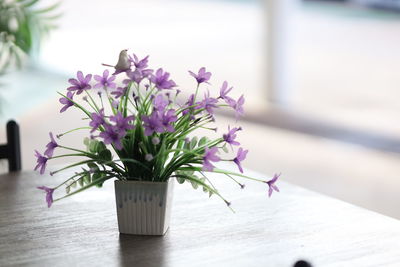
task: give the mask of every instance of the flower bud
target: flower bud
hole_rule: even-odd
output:
[[[154,158],[152,154],[146,154],[145,157],[146,161],[149,161],[149,163],[152,159],[153,161],[153,157]]]
[[[160,139],[157,137],[153,137],[152,140],[153,145],[158,145],[160,143]]]

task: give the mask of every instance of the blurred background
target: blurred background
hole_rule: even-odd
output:
[[[181,88],[191,90],[195,85],[187,70],[196,70],[203,66],[213,73],[210,90],[216,93],[225,79],[234,87],[234,94],[237,98],[243,93],[246,98],[246,115],[239,124],[245,129],[240,136],[243,146],[250,150],[245,166],[268,175],[281,172],[284,180],[396,218],[400,218],[400,126],[398,122],[400,117],[400,48],[400,0],[350,0],[346,1],[288,0],[145,0],[84,1],[68,0],[43,13],[48,18],[54,17],[40,42],[36,42],[21,69],[10,67],[0,75],[1,123],[0,140],[5,140],[5,122],[12,117],[19,122],[21,128],[23,169],[31,170],[35,165],[33,149],[43,148],[48,141],[48,131],[60,133],[72,128],[79,119],[79,114],[71,110],[60,115],[57,91],[64,91],[68,87],[67,78],[75,76],[77,69],[87,73],[102,73],[101,63],[114,64],[120,50],[127,48],[142,57],[150,54],[150,67],[164,67]],[[219,123],[224,130],[227,123],[236,124],[230,113],[220,113]],[[54,1],[31,1],[44,10],[55,2]],[[0,68],[7,54],[3,39],[0,48]],[[78,136],[67,141],[83,147],[82,140]],[[1,5],[14,1],[0,1]]]

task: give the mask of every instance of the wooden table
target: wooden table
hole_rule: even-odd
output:
[[[192,190],[189,185],[176,185],[175,190],[171,227],[165,237],[119,235],[117,227],[113,183],[107,181],[103,189],[94,189],[56,203],[49,209],[45,206],[44,193],[34,187],[41,185],[55,186],[63,177],[40,176],[32,171],[0,175],[0,266],[22,265],[35,266],[237,266],[292,266],[297,259],[307,259],[315,266],[400,266],[400,222],[396,220],[307,190],[281,181],[279,185],[281,192],[268,199],[266,194],[267,188],[261,184],[248,183],[245,190],[240,190],[230,183],[223,182],[219,176],[214,179],[231,202],[237,213],[233,213],[216,197],[209,199],[203,192]]]

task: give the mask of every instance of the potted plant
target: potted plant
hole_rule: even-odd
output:
[[[244,150],[236,139],[240,127],[228,127],[227,132],[214,139],[192,136],[200,128],[217,131],[208,125],[214,121],[214,111],[218,108],[229,108],[234,110],[237,118],[243,115],[244,96],[236,100],[228,95],[232,89],[226,81],[222,84],[218,96],[212,97],[209,92],[202,94],[202,86],[210,81],[211,73],[202,68],[196,73],[190,71],[197,84],[195,92],[186,100],[181,103],[178,96],[180,91],[168,73],[161,68],[155,71],[148,68],[148,56],[140,60],[135,54],[129,56],[126,49],[120,52],[118,63],[114,66],[102,64],[114,68],[113,73],[106,69],[102,75],[85,75],[79,70],[76,78],[69,79],[70,86],[66,94],[60,93],[61,113],[71,108],[78,108],[88,121],[88,126],[70,130],[56,136],[60,138],[65,135],[84,130],[88,131],[89,136],[84,140],[85,150],[61,145],[50,132],[50,140],[43,155],[36,150],[37,166],[34,168],[44,174],[48,160],[65,157],[81,157],[82,160],[50,173],[52,175],[70,168],[80,168],[74,174],[56,187],[38,187],[46,192],[46,200],[49,208],[53,202],[85,190],[93,186],[102,186],[105,181],[115,178],[116,205],[120,233],[155,235],[164,235],[168,228],[174,179],[179,183],[190,182],[195,188],[200,187],[210,196],[215,195],[221,198],[230,208],[230,202],[224,198],[211,182],[207,174],[211,172],[222,174],[244,189],[244,185],[238,179],[247,179],[265,183],[269,186],[269,197],[274,191],[279,191],[275,183],[280,175],[275,175],[271,180],[265,181],[243,175],[241,163],[246,157],[248,150]],[[216,168],[214,163],[222,160],[231,161],[237,165],[239,172],[233,172]],[[239,147],[234,158],[223,159],[219,154],[235,148]],[[53,200],[53,192],[63,187],[66,191],[65,196]],[[52,155],[56,148],[67,152],[56,156]],[[122,82],[116,82],[121,77]]]
[[[27,56],[37,51],[43,38],[52,30],[57,27],[54,22],[62,15],[58,11],[58,7],[60,6],[60,2],[44,7],[40,0],[10,0],[6,1],[0,0],[0,53],[1,57],[0,64],[0,75],[4,74],[8,71],[15,67],[21,68]]]
[[[0,88],[1,91],[9,81],[4,81],[4,76],[15,69],[22,68],[29,57],[34,58],[39,49],[42,39],[52,30],[57,27],[54,23],[60,15],[58,9],[60,2],[47,6],[43,6],[42,1],[38,0],[0,0]],[[3,104],[10,104],[5,102],[1,93],[0,96],[0,115],[5,115],[1,113],[5,110]],[[11,89],[7,87],[6,94]]]

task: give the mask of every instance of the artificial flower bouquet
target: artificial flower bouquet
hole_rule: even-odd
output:
[[[202,87],[209,82],[211,75],[203,66],[197,73],[189,72],[196,82],[196,88],[186,101],[180,102],[180,91],[168,72],[160,68],[155,71],[148,68],[148,56],[140,60],[135,54],[129,56],[126,49],[120,52],[118,63],[114,66],[103,64],[108,68],[100,75],[84,74],[79,70],[76,78],[69,79],[70,86],[65,94],[60,92],[61,113],[71,108],[78,108],[87,122],[87,127],[81,127],[56,135],[58,139],[67,134],[71,134],[77,131],[88,131],[88,136],[84,141],[86,150],[62,145],[50,132],[50,140],[43,155],[36,150],[37,165],[34,169],[44,174],[48,160],[66,157],[77,157],[81,160],[50,173],[52,175],[71,168],[75,171],[73,175],[57,186],[49,188],[45,186],[38,187],[46,192],[46,200],[49,207],[56,201],[95,186],[100,186],[109,179],[117,179],[123,181],[165,182],[174,177],[179,183],[190,182],[194,188],[200,187],[211,196],[215,195],[219,197],[230,207],[230,202],[224,198],[213,184],[208,174],[212,172],[222,174],[242,188],[245,186],[240,180],[245,179],[266,183],[269,188],[269,197],[274,191],[279,191],[275,184],[280,175],[275,175],[271,180],[265,181],[243,175],[242,162],[246,157],[248,150],[243,149],[237,139],[237,133],[242,130],[241,127],[228,127],[226,132],[216,139],[195,136],[196,130],[201,128],[217,131],[208,124],[214,122],[215,110],[219,108],[229,108],[234,111],[237,119],[243,114],[244,95],[236,100],[228,95],[232,89],[225,80],[220,88],[219,95],[213,96]],[[233,172],[216,168],[213,164],[219,161],[232,161],[237,165],[239,172]],[[233,149],[237,146],[236,157],[225,159],[221,154]],[[65,196],[53,200],[53,191],[64,188]],[[54,156],[55,149],[63,152]]]

